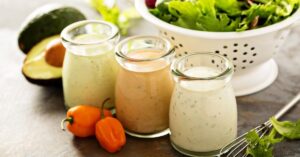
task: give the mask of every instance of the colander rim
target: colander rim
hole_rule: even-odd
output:
[[[298,21],[300,22],[300,6],[298,9],[293,15],[280,22],[264,27],[251,30],[247,30],[242,32],[215,32],[201,31],[189,29],[173,25],[163,21],[153,15],[149,12],[144,0],[135,0],[135,7],[142,17],[149,22],[153,24],[166,30],[187,36],[198,37],[212,39],[227,39],[244,38],[258,36],[265,34],[274,32],[291,26],[294,24]]]

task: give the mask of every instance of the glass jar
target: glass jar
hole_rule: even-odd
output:
[[[169,120],[168,116],[169,112],[169,107],[171,96],[173,89],[173,82],[172,75],[170,71],[170,64],[174,55],[174,49],[170,42],[166,39],[154,36],[134,36],[126,39],[120,42],[116,48],[116,59],[121,67],[117,76],[115,97],[116,95],[116,113],[117,117],[122,123],[129,135],[142,138],[154,138],[168,134],[168,124]]]
[[[63,87],[65,104],[67,108],[82,104],[91,105],[100,107],[106,98],[111,98],[114,102],[114,94],[116,74],[118,69],[118,66],[115,60],[113,51],[120,38],[118,28],[112,24],[103,21],[89,20],[74,23],[68,26],[62,31],[61,36],[63,44],[67,51],[64,59],[63,70]],[[104,106],[108,108],[113,106]]]
[[[237,109],[235,95],[230,81],[233,74],[233,66],[228,59],[220,55],[208,53],[196,53],[181,58],[174,63],[171,68],[176,84],[172,96],[170,107],[170,137],[173,148],[186,155],[197,156],[205,156],[214,154],[225,145],[232,141],[237,136]]]

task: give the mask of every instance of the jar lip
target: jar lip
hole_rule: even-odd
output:
[[[119,35],[119,29],[113,24],[105,21],[99,20],[83,20],[71,24],[64,28],[62,32],[61,33],[61,38],[63,42],[65,42],[80,46],[81,45],[95,45],[102,44],[110,40],[115,38],[115,37]],[[91,42],[84,43],[76,41],[70,38],[68,34],[70,31],[76,28],[87,24],[92,24],[90,23],[95,24],[105,25],[111,28],[111,34],[105,38],[100,40],[98,40]]]
[[[231,62],[225,57],[221,55],[210,52],[195,52],[180,58],[181,59],[178,59],[172,64],[171,69],[172,74],[178,77],[182,80],[213,80],[220,79],[228,75],[229,74],[233,73],[233,66]],[[184,74],[184,72],[178,69],[178,67],[179,63],[183,61],[185,59],[192,56],[196,56],[194,55],[205,55],[216,56],[224,60],[224,63],[226,67],[223,71],[213,76],[207,77],[197,77],[191,76]]]
[[[115,52],[116,56],[127,60],[129,61],[136,62],[143,62],[152,61],[163,58],[170,55],[171,54],[175,52],[175,48],[171,42],[167,39],[163,37],[147,35],[138,35],[136,36],[132,36],[125,39],[118,43],[115,49]],[[151,38],[154,39],[158,39],[165,43],[167,48],[167,52],[162,54],[161,56],[155,58],[147,59],[138,59],[130,57],[129,57],[125,54],[122,52],[122,48],[124,44],[131,40],[139,39],[143,39],[143,38],[147,39]]]

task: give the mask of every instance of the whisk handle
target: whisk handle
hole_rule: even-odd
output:
[[[277,120],[278,119],[280,118],[286,113],[293,107],[297,104],[300,99],[300,91],[292,100],[277,112],[274,116]]]

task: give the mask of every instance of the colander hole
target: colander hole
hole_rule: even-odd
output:
[[[184,54],[188,54],[187,50],[186,52],[185,50]]]
[[[244,52],[243,55],[247,55],[247,52]]]
[[[244,47],[247,47],[248,45],[249,44],[244,44]]]
[[[219,54],[221,52],[218,50],[216,50],[215,53]]]
[[[236,58],[235,56],[233,59],[234,61],[238,59]]]
[[[233,50],[234,54],[235,53],[239,51],[236,49]]]
[[[242,69],[246,69],[245,65],[243,68],[242,66]]]
[[[164,32],[164,35],[167,35],[167,32]]]
[[[238,66],[234,65],[234,69],[235,68]]]
[[[210,61],[214,64],[215,62],[215,60]]]
[[[236,43],[234,43],[234,46],[237,47],[239,45]]]
[[[252,47],[251,50],[255,50],[255,47]]]
[[[175,37],[172,36],[171,39],[174,40],[175,40]]]
[[[252,64],[254,61],[252,60],[248,63]]]
[[[180,54],[177,56],[181,57],[183,55]]]
[[[181,47],[183,47],[183,45],[181,44],[178,45]]]
[[[227,57],[227,54],[223,54],[224,57]]]
[[[223,48],[226,49],[229,47],[225,45],[224,44]]]
[[[176,45],[175,48],[176,49],[180,48]]]
[[[243,63],[246,63],[247,61],[248,60],[243,60]]]
[[[189,65],[192,67],[195,65],[191,64]]]
[[[254,53],[253,56],[256,56],[258,54]]]
[[[217,67],[219,67],[218,63],[216,66]]]

